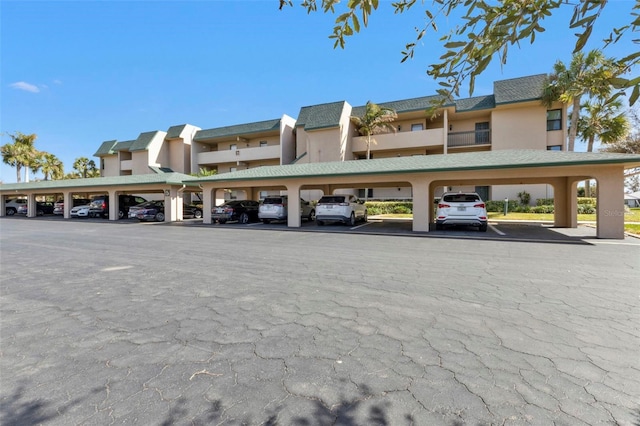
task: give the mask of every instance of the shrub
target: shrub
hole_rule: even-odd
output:
[[[488,212],[504,212],[504,200],[492,200],[486,202],[486,208]],[[517,200],[509,200],[508,205],[508,211],[511,212],[518,211],[519,206]]]
[[[554,204],[554,199],[552,198],[538,198],[536,204],[538,206],[553,206]]]
[[[595,206],[597,205],[596,198],[592,197],[578,197],[577,200],[578,205],[585,204]]]
[[[594,205],[586,204],[581,204],[579,203],[577,207],[577,213],[580,214],[593,214],[597,211]]]
[[[531,213],[536,213],[540,214],[547,213],[554,213],[554,206],[552,205],[541,205],[533,207],[530,210]]]
[[[367,210],[369,215],[392,214],[412,214],[412,209],[413,203],[410,201],[367,201],[366,204]]]
[[[524,206],[528,206],[530,202],[530,199],[531,197],[529,193],[525,191],[522,191],[517,194],[518,199],[519,197],[520,203],[520,204]]]

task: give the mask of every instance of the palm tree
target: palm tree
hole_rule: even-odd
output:
[[[605,144],[617,142],[626,137],[630,129],[629,122],[624,112],[621,111],[622,106],[622,102],[617,99],[609,101],[600,98],[593,101],[589,101],[581,106],[587,113],[579,118],[577,128],[578,136],[587,141],[587,152],[593,152],[593,147],[596,139]]]
[[[587,113],[580,117],[577,124],[577,132],[579,137],[587,142],[587,152],[593,152],[593,147],[596,139],[604,144],[615,143],[625,138],[629,131],[630,125],[625,113],[621,112],[622,104],[620,100],[616,99],[609,101],[602,98],[598,98],[593,101],[587,101],[581,108]],[[585,181],[585,196],[590,197],[590,181]]]
[[[370,159],[370,152],[371,142],[375,143],[372,139],[372,135],[381,133],[387,130],[395,132],[396,130],[395,126],[391,124],[397,117],[396,111],[390,108],[380,106],[370,101],[368,101],[366,105],[364,114],[361,117],[357,116],[350,116],[351,121],[356,127],[359,134],[366,137],[367,154],[365,159]]]
[[[548,76],[543,90],[542,99],[544,105],[550,107],[553,102],[559,101],[572,105],[568,142],[568,151],[574,151],[582,95],[605,98],[609,97],[612,91],[614,79],[625,73],[628,70],[612,58],[606,58],[600,50],[592,50],[585,55],[582,51],[573,54],[569,67],[558,60],[554,65],[552,74]]]
[[[44,152],[41,164],[41,170],[44,176],[44,180],[49,180],[50,176],[53,181],[54,180],[63,178],[64,174],[64,169],[63,164],[54,154]]]
[[[34,164],[36,151],[34,145],[37,135],[35,134],[26,135],[20,132],[16,132],[16,134],[8,134],[14,142],[3,145],[0,149],[4,163],[16,168],[17,178],[17,182],[21,182],[21,171],[24,166],[25,169],[25,181],[28,182],[29,178],[28,173],[28,169]]]
[[[77,171],[82,178],[93,177],[95,176],[96,169],[96,165],[94,161],[89,159],[85,157],[79,157],[75,159],[73,165],[73,169]]]

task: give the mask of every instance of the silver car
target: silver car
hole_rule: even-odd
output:
[[[258,214],[259,218],[263,223],[267,224],[273,221],[287,220],[288,206],[288,198],[285,194],[281,196],[272,196],[266,197],[260,206]],[[310,202],[300,199],[300,212],[301,218],[308,220],[310,222],[315,220],[315,208]]]

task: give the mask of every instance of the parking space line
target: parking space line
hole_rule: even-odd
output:
[[[504,236],[507,234],[497,229],[494,225],[490,224],[488,224],[488,227],[493,231],[498,234],[502,236]]]
[[[374,222],[366,222],[362,224],[354,227],[351,227],[350,230],[355,230],[369,225],[373,223]]]

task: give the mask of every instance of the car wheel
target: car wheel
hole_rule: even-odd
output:
[[[355,216],[356,215],[352,212],[347,223],[350,226],[354,226],[356,222]]]
[[[262,222],[265,224],[269,224],[271,221],[268,219],[262,219]]]
[[[486,232],[488,227],[488,225],[486,224],[482,224],[481,226],[480,224],[479,231],[482,232]]]
[[[201,219],[203,215],[202,211],[198,210],[195,210],[194,214],[194,218],[199,219]]]
[[[317,220],[316,222],[318,226],[324,226],[325,222],[321,220]]]
[[[12,216],[16,214],[16,209],[11,207],[6,209],[6,215],[8,216]]]
[[[363,217],[363,221],[364,223],[368,222],[368,212],[365,210]]]
[[[123,210],[119,210],[118,217],[120,219],[124,219],[122,218],[126,217],[126,215],[124,211]]]
[[[37,216],[44,216],[44,211],[40,210],[37,210]]]
[[[219,219],[218,222],[220,224],[224,224],[226,223],[226,219]]]
[[[315,221],[315,210],[311,210],[307,218],[308,221],[311,222]]]
[[[249,221],[249,217],[247,213],[242,213],[239,217],[239,222],[242,224],[247,224]]]
[[[164,213],[160,212],[158,212],[155,216],[155,220],[158,222],[164,222],[165,218],[165,217]]]

